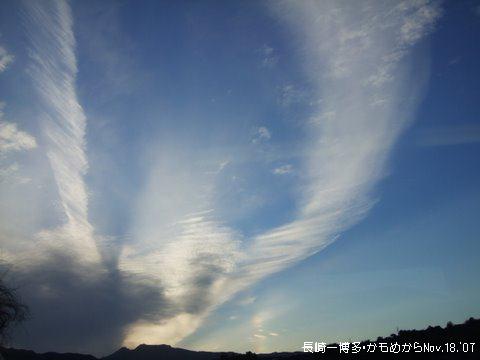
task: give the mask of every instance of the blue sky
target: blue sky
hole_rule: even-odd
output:
[[[3,2],[0,8],[0,98],[2,105],[0,123],[0,233],[2,266],[32,311],[33,317],[14,333],[13,345],[39,350],[76,351],[105,354],[121,346],[164,343],[194,349],[268,352],[299,349],[305,341],[336,341],[373,338],[393,332],[398,328],[419,328],[479,316],[480,291],[475,283],[479,273],[480,124],[478,118],[480,7],[474,1],[364,1],[308,1],[243,2],[73,1]]]

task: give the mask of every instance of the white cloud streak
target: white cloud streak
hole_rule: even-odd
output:
[[[244,273],[239,279],[242,287],[280,270],[319,251],[333,241],[342,231],[363,218],[372,205],[371,190],[384,173],[385,164],[392,146],[411,116],[415,99],[411,98],[407,91],[419,90],[408,80],[408,70],[401,60],[408,55],[411,46],[430,32],[435,21],[441,14],[437,3],[426,1],[405,1],[401,3],[369,2],[355,3],[305,1],[301,3],[286,2],[278,11],[297,28],[302,28],[307,38],[308,70],[317,75],[317,82],[322,105],[318,112],[318,121],[312,122],[310,130],[314,135],[306,151],[305,169],[309,179],[297,220],[256,237],[248,250],[247,262],[242,265]],[[385,100],[380,105],[371,100],[380,96]]]
[[[86,117],[78,101],[75,86],[77,68],[72,14],[68,3],[64,1],[48,1],[46,2],[25,2],[25,20],[30,46],[29,54],[31,61],[28,70],[39,98],[38,105],[38,118],[42,131],[43,142],[53,173],[58,190],[61,205],[65,218],[64,224],[54,230],[45,230],[39,233],[39,238],[47,247],[60,248],[87,261],[98,262],[99,256],[93,236],[93,229],[88,220],[88,198],[84,178],[88,165],[85,150],[85,139]]]
[[[147,189],[146,214],[154,219],[172,218],[170,224],[151,224],[131,251],[124,253],[120,263],[123,270],[139,273],[144,278],[164,284],[170,300],[180,308],[172,318],[150,322],[145,319],[129,329],[126,344],[171,342],[175,343],[192,333],[213,309],[256,282],[320,251],[336,239],[341,232],[362,219],[374,203],[371,192],[384,173],[389,154],[396,140],[412,116],[421,86],[421,81],[410,79],[408,56],[413,46],[430,32],[441,13],[438,2],[411,0],[399,2],[371,1],[290,1],[272,2],[272,10],[289,24],[303,42],[307,75],[316,82],[320,106],[314,120],[310,122],[303,160],[303,169],[308,179],[295,220],[259,235],[237,247],[240,237],[215,219],[205,215],[191,215],[191,206],[184,206],[185,199],[197,205],[198,194],[209,194],[213,190],[200,188],[197,173],[182,174],[176,167],[160,168],[161,179],[152,180],[153,187]],[[166,199],[175,203],[176,214],[150,206]],[[270,139],[270,132],[265,128],[258,128],[253,142]],[[204,305],[198,309],[185,307],[191,294]],[[196,208],[208,209],[210,205],[206,195]],[[179,234],[173,235],[160,230],[169,226]],[[206,286],[196,277],[197,273],[206,277]],[[184,163],[175,158],[174,165]]]
[[[134,282],[144,282],[161,287],[169,310],[169,317],[162,316],[157,319],[140,319],[131,326],[123,343],[128,346],[134,346],[140,343],[149,343],[154,344],[159,342],[176,343],[195,330],[209,312],[216,298],[220,298],[224,283],[230,274],[234,271],[239,255],[238,247],[239,241],[236,233],[216,220],[210,208],[211,202],[211,180],[215,173],[202,171],[202,167],[194,166],[195,162],[193,154],[184,154],[173,146],[166,145],[152,152],[160,155],[152,169],[144,194],[139,198],[136,223],[131,231],[134,235],[132,242],[124,248],[119,261],[120,268],[123,272],[130,273]]]

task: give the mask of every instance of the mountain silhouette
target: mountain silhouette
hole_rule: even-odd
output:
[[[139,359],[146,360],[155,360],[159,359],[172,360],[182,359],[189,360],[202,360],[219,359],[221,354],[213,352],[193,351],[179,348],[175,348],[168,345],[140,345],[133,350],[130,350],[124,347],[112,354],[103,358],[102,360],[135,360]]]
[[[401,330],[387,337],[380,337],[375,341],[365,341],[358,344],[360,348],[365,347],[369,344],[375,344],[378,348],[382,344],[420,344],[422,352],[417,352],[412,349],[407,353],[386,353],[379,350],[371,352],[365,350],[355,353],[339,353],[338,344],[329,344],[333,349],[329,349],[324,353],[287,352],[264,354],[256,354],[249,352],[242,354],[231,352],[217,352],[195,351],[172,347],[168,345],[140,345],[134,349],[122,348],[111,354],[102,358],[97,358],[91,355],[70,353],[60,353],[50,352],[38,354],[33,351],[0,347],[0,353],[5,360],[217,360],[236,359],[293,360],[322,358],[327,359],[381,359],[392,356],[396,358],[409,359],[480,359],[480,319],[469,318],[465,323],[456,325],[449,322],[445,328],[438,326],[420,330]]]

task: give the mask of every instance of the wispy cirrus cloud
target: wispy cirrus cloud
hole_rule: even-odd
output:
[[[291,84],[287,84],[280,87],[279,92],[279,98],[278,100],[281,105],[285,107],[300,103],[308,99],[308,93],[304,90],[297,87]]]
[[[269,68],[273,67],[277,64],[279,60],[279,56],[276,52],[274,48],[265,44],[258,51],[260,54],[262,59],[261,60],[262,67]]]
[[[27,178],[18,177],[17,175],[20,166],[16,161],[9,159],[12,154],[33,149],[37,147],[37,143],[34,137],[27,133],[18,129],[17,124],[9,122],[3,120],[3,110],[4,104],[0,102],[0,182],[8,181],[13,179],[13,181],[21,183],[28,182]]]
[[[212,211],[212,178],[217,172],[205,172],[195,159],[195,154],[185,153],[174,146],[165,145],[153,152],[160,154],[152,167],[144,193],[138,200],[137,219],[132,230],[132,241],[124,247],[119,260],[119,266],[122,272],[129,273],[136,283],[141,282],[162,287],[168,312],[139,319],[129,327],[124,343],[128,346],[135,346],[141,343],[157,343],[161,341],[169,343],[177,343],[189,334],[194,332],[210,312],[216,299],[223,297],[224,282],[233,271],[240,255],[239,247],[241,238],[234,230],[221,223]]]
[[[13,182],[20,183],[28,182],[27,178],[18,177],[19,164],[14,160],[10,159],[10,155],[15,153],[33,149],[37,147],[36,139],[28,133],[19,129],[17,124],[5,120],[4,109],[6,105],[4,102],[0,102],[0,182],[3,182],[13,180]],[[0,74],[5,71],[14,60],[14,56],[8,52],[4,47],[0,46]]]
[[[37,145],[35,138],[29,134],[19,129],[18,128],[17,124],[9,122],[3,120],[4,116],[3,109],[5,105],[4,103],[0,103],[0,154],[4,154],[17,151],[28,150],[35,148]]]
[[[278,167],[273,170],[273,174],[278,175],[284,175],[289,174],[293,172],[293,166],[290,164],[286,164]]]
[[[6,70],[11,63],[13,62],[14,58],[14,56],[10,53],[2,46],[0,46],[0,73]]]
[[[164,307],[160,284],[152,285],[130,281],[129,275],[110,268],[100,254],[100,239],[88,218],[89,200],[85,177],[88,167],[85,136],[87,119],[78,99],[76,88],[77,69],[76,46],[73,30],[73,19],[69,2],[58,0],[39,2],[24,2],[21,14],[28,41],[28,74],[35,89],[31,105],[35,111],[35,117],[40,133],[35,141],[12,125],[1,128],[2,144],[7,150],[32,148],[35,144],[46,158],[49,180],[54,182],[52,193],[46,193],[42,198],[41,211],[51,210],[53,204],[56,210],[47,221],[31,221],[36,225],[33,236],[22,234],[22,238],[5,241],[6,235],[1,233],[2,247],[0,267],[13,270],[16,284],[21,284],[21,294],[25,297],[34,316],[28,323],[28,334],[19,329],[15,335],[15,345],[43,351],[54,349],[58,351],[87,351],[102,355],[113,350],[123,339],[125,326],[154,311],[159,317]],[[29,195],[47,190],[41,183],[29,192]]]
[[[88,219],[88,197],[84,177],[88,167],[85,148],[86,117],[77,97],[75,83],[78,70],[75,52],[75,38],[73,32],[73,20],[69,3],[62,1],[51,1],[43,3],[31,2],[25,3],[25,20],[30,46],[30,65],[28,70],[39,98],[37,105],[39,121],[45,150],[50,163],[59,194],[61,208],[65,217],[64,223],[56,229],[45,229],[39,233],[39,238],[49,247],[62,249],[78,255],[77,259],[98,263],[99,255],[94,238],[93,229]]]
[[[36,107],[41,130],[41,145],[47,155],[58,192],[59,206],[63,215],[57,227],[43,228],[34,241],[36,248],[51,254],[52,261],[31,266],[30,274],[43,274],[42,283],[31,291],[32,297],[42,297],[40,309],[52,303],[62,307],[62,291],[68,289],[72,296],[67,313],[75,306],[89,300],[89,295],[96,295],[95,310],[105,309],[108,326],[98,324],[98,330],[108,334],[108,345],[120,341],[129,346],[145,343],[178,343],[194,332],[212,311],[238,293],[264,278],[320,251],[337,238],[341,232],[364,217],[375,202],[372,192],[384,173],[390,151],[410,119],[420,92],[421,82],[411,80],[408,60],[414,46],[432,30],[441,13],[439,3],[432,1],[406,1],[391,3],[371,0],[366,2],[310,1],[283,1],[270,3],[272,12],[293,29],[305,58],[301,65],[315,86],[318,107],[311,121],[307,124],[299,163],[294,169],[304,178],[293,219],[289,222],[245,238],[241,231],[227,224],[215,207],[215,176],[236,166],[234,159],[226,165],[224,153],[212,160],[211,170],[199,153],[157,138],[162,145],[149,151],[149,169],[135,210],[128,241],[119,245],[118,269],[107,272],[99,253],[95,231],[88,218],[88,193],[84,177],[88,167],[85,145],[86,116],[79,102],[75,87],[77,72],[76,48],[71,10],[67,2],[25,2],[25,20],[30,46],[30,74],[38,97]],[[258,144],[273,141],[270,130],[263,126],[245,141]],[[267,317],[256,317],[253,336],[260,341],[267,338],[266,329],[260,326]],[[81,345],[72,340],[66,346],[86,346],[94,340],[88,330],[80,332]],[[278,168],[277,174],[289,173],[291,167]],[[58,330],[66,325],[58,319]],[[290,96],[292,87],[285,92]]]
[[[203,305],[200,309],[182,309],[173,317],[154,321],[147,319],[129,329],[126,343],[130,345],[141,343],[178,342],[193,332],[210,312],[236,294],[269,275],[282,270],[320,251],[337,238],[341,232],[362,219],[375,202],[372,192],[378,181],[382,178],[390,152],[396,140],[411,119],[423,82],[412,81],[407,59],[415,45],[431,31],[441,14],[440,3],[432,1],[404,1],[400,3],[389,3],[378,1],[340,3],[332,1],[282,1],[272,3],[272,11],[292,27],[302,43],[305,59],[304,67],[310,78],[315,80],[319,106],[309,126],[303,154],[301,170],[307,178],[295,219],[247,240],[238,237],[222,224],[221,219],[185,218],[187,222],[204,225],[189,228],[187,238],[164,236],[162,241],[148,240],[149,247],[159,249],[147,255],[138,251],[123,255],[122,268],[131,271],[135,269],[145,277],[164,283],[171,283],[170,275],[162,274],[162,259],[178,252],[185,266],[178,267],[182,274],[174,277],[175,281],[181,281],[181,296],[191,293],[199,294]],[[158,172],[171,177],[177,188],[167,190],[165,198],[185,197],[190,200],[206,190],[200,190],[198,176],[189,175],[197,180],[182,189],[177,187],[183,178],[177,169],[169,168]],[[188,246],[213,237],[199,269],[194,267],[200,248]],[[253,142],[269,139],[271,134],[259,127]],[[156,186],[147,191],[150,196],[165,188],[165,183],[157,179]],[[201,282],[183,281],[194,278],[197,273],[209,279],[207,287]],[[171,226],[182,234],[185,224],[172,221]],[[157,210],[143,208],[156,219],[162,218]],[[193,188],[199,189],[194,196],[185,195]],[[182,304],[184,299],[172,297],[172,302]],[[216,267],[217,263],[228,263],[228,267]],[[159,203],[156,197],[146,203]],[[170,242],[175,251],[167,250]],[[239,240],[242,246],[237,249],[235,245]]]
[[[306,37],[307,70],[316,75],[318,92],[322,100],[317,116],[320,120],[312,123],[310,131],[313,135],[305,151],[305,169],[309,179],[296,220],[258,236],[247,250],[250,256],[243,266],[244,275],[239,277],[239,282],[246,285],[267,275],[278,271],[321,250],[335,239],[344,230],[364,217],[374,202],[371,193],[375,184],[382,178],[389,153],[398,137],[409,121],[417,98],[408,94],[418,94],[420,89],[408,77],[408,67],[402,60],[409,55],[412,46],[429,33],[442,12],[437,1],[405,1],[395,4],[372,1],[356,5],[308,1],[302,3],[286,2],[275,6],[275,10]],[[380,105],[371,100],[380,97],[384,100]]]
[[[270,140],[271,138],[271,134],[270,130],[266,127],[265,126],[261,126],[256,129],[255,128],[255,132],[252,138],[252,143],[257,144],[255,143],[259,143]]]

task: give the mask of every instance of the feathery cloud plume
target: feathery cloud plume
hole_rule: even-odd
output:
[[[37,111],[42,131],[42,138],[58,190],[59,201],[64,218],[61,226],[38,233],[38,248],[60,253],[64,264],[74,259],[82,264],[60,279],[62,285],[73,279],[82,280],[75,290],[90,294],[107,284],[121,297],[130,290],[139,295],[146,288],[151,302],[145,311],[135,311],[120,322],[119,326],[129,325],[123,342],[130,346],[145,343],[177,343],[196,330],[211,311],[254,283],[320,251],[337,238],[341,232],[364,217],[373,204],[372,191],[384,174],[385,165],[395,141],[408,123],[417,100],[418,85],[410,80],[407,59],[413,46],[430,32],[441,13],[438,3],[425,0],[394,3],[373,0],[368,2],[306,1],[281,1],[272,3],[272,10],[298,33],[306,56],[304,66],[308,75],[316,84],[319,108],[308,126],[301,167],[307,181],[294,220],[246,240],[235,230],[225,225],[213,208],[213,177],[217,172],[209,173],[195,164],[193,153],[183,154],[173,146],[159,149],[138,205],[132,239],[121,251],[118,273],[110,279],[103,273],[93,227],[88,220],[88,197],[84,178],[88,165],[85,149],[86,117],[79,103],[75,88],[77,69],[72,13],[68,3],[60,1],[26,3],[26,18],[31,60],[29,71],[38,95]],[[39,294],[48,298],[62,289],[47,278]],[[267,127],[259,127],[251,142],[264,142],[272,137]],[[18,129],[10,127],[6,133],[18,136]],[[115,276],[126,277],[119,288]],[[86,276],[87,270],[102,274],[94,277]],[[121,308],[109,315],[121,314]],[[259,331],[257,338],[266,337]]]
[[[44,151],[48,160],[50,177],[55,183],[56,194],[47,194],[43,199],[57,204],[58,208],[52,227],[47,228],[39,221],[33,231],[36,236],[27,235],[18,242],[8,241],[8,249],[2,246],[0,267],[14,270],[16,281],[22,284],[21,293],[27,299],[34,317],[28,321],[28,334],[19,330],[15,337],[15,346],[34,348],[38,351],[46,351],[53,348],[59,351],[87,351],[102,355],[113,350],[123,339],[125,326],[132,323],[152,312],[161,317],[164,302],[161,293],[161,285],[131,282],[129,275],[107,267],[100,256],[97,246],[98,237],[88,219],[88,196],[84,177],[88,167],[85,145],[86,118],[77,96],[75,87],[77,66],[71,9],[68,2],[59,0],[37,2],[24,2],[23,20],[28,40],[29,60],[28,71],[34,86],[35,94],[32,103],[40,129],[39,150]],[[11,125],[0,129],[2,144],[9,149],[30,148],[35,144],[34,140]],[[42,210],[48,208],[49,204],[42,204]]]
[[[382,177],[389,154],[396,140],[411,118],[422,83],[410,81],[408,62],[402,60],[410,55],[413,46],[430,32],[441,13],[439,2],[406,0],[399,3],[376,1],[359,2],[315,1],[281,1],[272,3],[272,11],[292,26],[300,36],[306,56],[304,66],[310,77],[316,82],[319,101],[315,119],[308,124],[310,137],[305,142],[303,169],[308,179],[295,220],[261,234],[237,247],[240,237],[217,219],[184,210],[175,214],[151,205],[175,198],[177,208],[187,201],[195,204],[199,194],[206,194],[196,173],[182,172],[174,167],[158,167],[157,172],[162,175],[151,183],[157,185],[147,190],[149,206],[143,208],[152,219],[172,218],[170,223],[149,225],[141,243],[133,244],[130,252],[124,253],[120,262],[122,269],[137,273],[151,281],[166,284],[168,297],[179,308],[175,316],[154,321],[147,319],[129,329],[126,342],[130,345],[141,343],[177,342],[192,333],[212,310],[256,282],[320,251],[337,238],[342,231],[363,218],[373,204],[372,189]],[[258,129],[253,142],[270,139],[270,132],[264,127]],[[188,306],[192,293],[202,306]],[[207,194],[197,208],[208,209]],[[173,269],[170,259],[174,259],[178,267]],[[162,228],[170,228],[173,234],[166,233]],[[185,219],[179,222],[174,220],[179,216]],[[184,163],[176,158],[175,165]],[[196,179],[194,183],[185,179]],[[158,198],[160,190],[164,196]]]
[[[88,166],[85,150],[85,139],[86,117],[78,101],[75,86],[77,67],[75,52],[75,40],[73,32],[73,20],[69,4],[63,1],[51,1],[42,3],[34,2],[26,2],[26,14],[25,18],[30,46],[30,54],[31,62],[28,70],[38,95],[38,115],[47,154],[57,186],[65,221],[63,225],[55,229],[44,230],[39,233],[39,238],[46,246],[77,254],[77,259],[95,263],[99,262],[99,255],[93,235],[93,229],[88,220],[88,197],[84,179]]]
[[[364,3],[348,3],[306,1],[301,3],[287,1],[276,5],[276,11],[298,29],[302,29],[306,39],[307,69],[317,76],[318,91],[322,99],[321,107],[317,112],[319,121],[312,122],[310,131],[313,135],[306,150],[305,167],[309,182],[296,220],[260,235],[254,239],[247,251],[248,255],[232,292],[322,250],[345,229],[362,219],[373,204],[371,193],[374,186],[381,177],[390,151],[397,138],[408,123],[417,98],[408,94],[417,94],[419,89],[408,79],[408,68],[400,61],[409,54],[411,46],[430,32],[435,21],[441,14],[438,2],[428,1],[405,1],[392,7],[390,3],[372,1]],[[371,100],[381,95],[384,100],[380,107]]]

